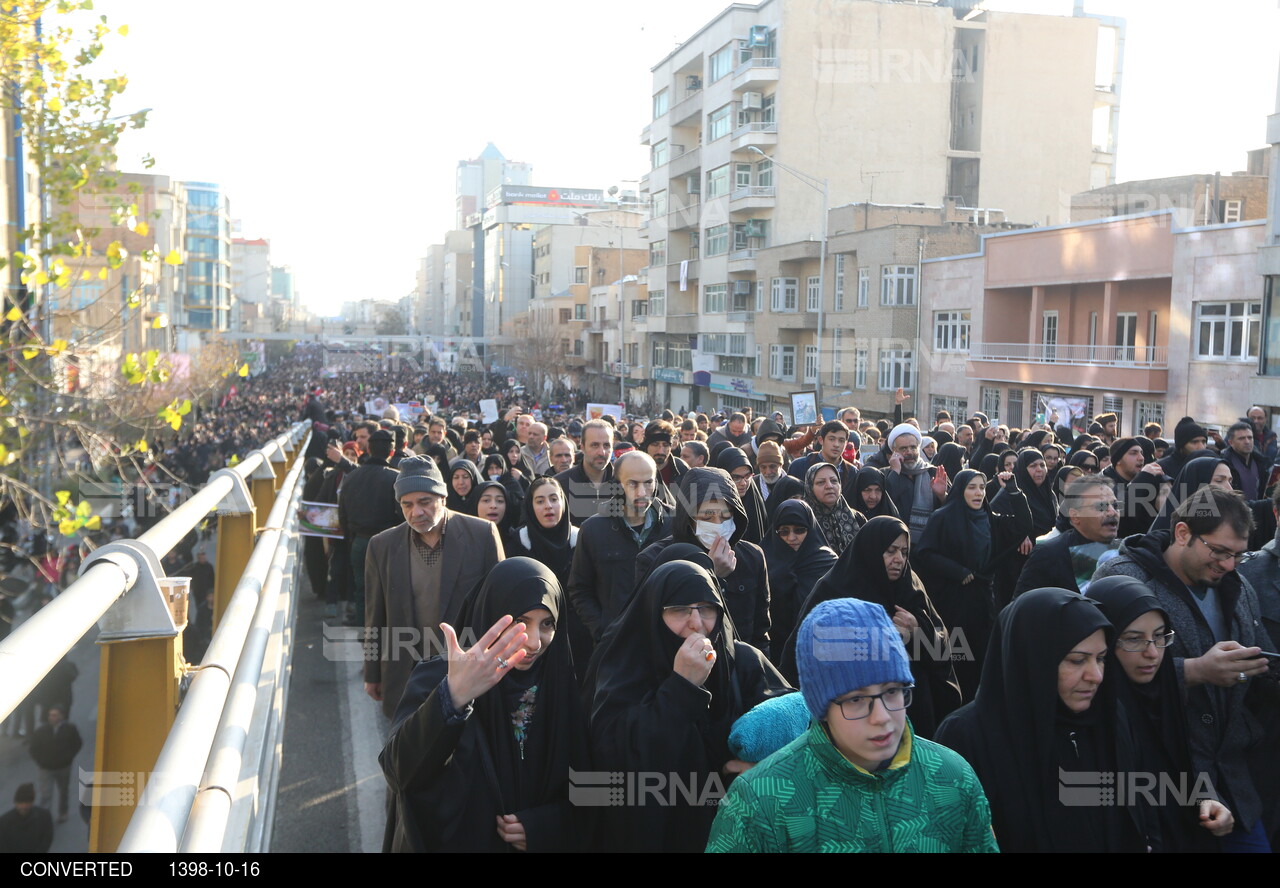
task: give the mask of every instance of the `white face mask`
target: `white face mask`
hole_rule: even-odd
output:
[[[489,476],[491,480],[498,481],[501,477],[501,472],[492,471]]]
[[[722,523],[709,522],[696,519],[695,536],[708,551],[718,536],[727,542],[729,542],[736,528],[735,521],[731,519]]]

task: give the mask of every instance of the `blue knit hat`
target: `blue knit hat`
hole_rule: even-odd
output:
[[[888,682],[913,683],[910,663],[900,635],[882,605],[851,598],[822,601],[805,619],[797,636],[796,655],[801,690],[810,714],[816,719],[825,720],[830,703],[839,697],[857,689]]]

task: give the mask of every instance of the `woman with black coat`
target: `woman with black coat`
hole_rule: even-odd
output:
[[[841,488],[841,476],[834,465],[824,462],[820,462],[808,467],[804,481],[805,490],[804,500],[811,508],[830,548],[839,556],[846,550],[867,520],[865,516],[851,507],[843,496]]]
[[[769,574],[772,662],[787,674],[782,662],[783,645],[799,625],[797,615],[815,585],[836,562],[837,556],[826,544],[825,536],[817,524],[811,508],[801,500],[788,500],[780,506],[775,514],[773,530],[763,546]],[[790,678],[794,684],[796,677],[793,654]]]
[[[476,490],[481,481],[479,471],[475,464],[464,457],[457,457],[449,463],[449,472],[445,477],[448,490],[445,504],[449,510],[475,516]]]
[[[747,515],[747,526],[741,539],[759,545],[763,543],[766,532],[765,505],[759,489],[754,483],[754,473],[750,460],[742,450],[733,446],[722,449],[716,458],[714,466],[727,472],[734,482]],[[738,476],[745,476],[745,484]]]
[[[528,558],[511,558],[497,564],[463,602],[457,626],[443,629],[450,654],[421,662],[414,668],[393,719],[391,734],[380,760],[393,796],[383,851],[501,852],[515,850],[573,850],[586,847],[588,822],[569,800],[569,771],[590,769],[587,726],[568,655],[568,644],[555,629],[566,608],[562,588],[550,569]],[[466,651],[459,640],[480,639]]]
[[[910,715],[913,731],[927,739],[932,737],[942,719],[963,704],[961,693],[952,666],[948,631],[909,561],[910,538],[907,526],[900,518],[881,516],[869,521],[831,570],[820,579],[796,616],[796,627],[822,602],[842,598],[854,598],[882,605],[898,631],[904,633],[915,689]],[[795,632],[788,638],[781,670],[789,679],[796,674]]]
[[[1010,556],[1002,565],[997,574],[994,590],[997,612],[1007,605],[1012,598],[1020,576],[1037,538],[1053,531],[1057,524],[1058,512],[1058,500],[1042,453],[1034,447],[1026,447],[1018,451],[1013,471],[1020,489],[1026,497],[1032,518],[1032,530],[1020,543],[1016,554]],[[997,494],[988,494],[993,498]]]
[[[521,473],[513,472],[506,457],[499,452],[486,457],[484,462],[483,477],[487,480],[499,480],[507,490],[509,507],[513,510],[514,514],[520,514],[530,486],[530,480]]]
[[[605,845],[608,850],[698,852],[704,850],[717,807],[707,803],[746,765],[734,759],[727,742],[734,721],[758,703],[792,690],[760,651],[738,640],[716,578],[704,568],[687,561],[674,561],[657,567],[642,583],[621,615],[609,626],[593,654],[584,695],[591,705],[591,748],[595,766],[606,771],[663,773],[691,788],[693,801],[667,783],[662,803],[604,807]]]
[[[887,492],[884,470],[871,466],[864,466],[855,477],[854,492],[854,502],[850,504],[853,509],[865,515],[868,520],[881,516],[900,517],[897,507]]]
[[[1011,472],[997,476],[1004,486],[989,505],[985,499],[986,479],[980,472],[965,470],[954,480],[947,501],[931,515],[916,551],[916,563],[928,593],[950,633],[957,658],[953,664],[965,700],[974,699],[996,612],[992,581],[1001,564],[1012,555],[1031,529],[1031,519],[1026,500]]]

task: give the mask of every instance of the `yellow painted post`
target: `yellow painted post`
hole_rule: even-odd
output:
[[[276,494],[274,478],[255,478],[249,481],[251,495],[253,500],[257,517],[255,523],[256,531],[261,532],[274,504]]]
[[[274,462],[270,463],[274,476],[273,489],[276,493],[282,488],[284,480],[290,468],[289,464],[287,462]]]
[[[244,571],[253,550],[255,539],[255,513],[251,511],[241,515],[221,515],[218,519],[215,588],[214,624],[216,628]]]
[[[92,853],[111,853],[116,850],[176,717],[183,666],[181,634],[173,637],[158,637],[108,642],[101,644],[98,712],[89,849]],[[74,775],[73,793],[79,786],[79,775]]]

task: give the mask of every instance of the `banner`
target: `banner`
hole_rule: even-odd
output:
[[[343,537],[338,520],[338,505],[334,504],[301,501],[299,512],[299,534],[305,536],[342,539]]]
[[[498,408],[496,399],[483,399],[479,401],[482,415],[482,421],[487,424],[490,424],[497,421],[499,417]]]
[[[588,420],[597,419],[601,418],[607,414],[611,415],[616,419],[622,418],[625,412],[625,406],[620,403],[611,404],[607,403],[588,403],[586,406],[586,415]]]

